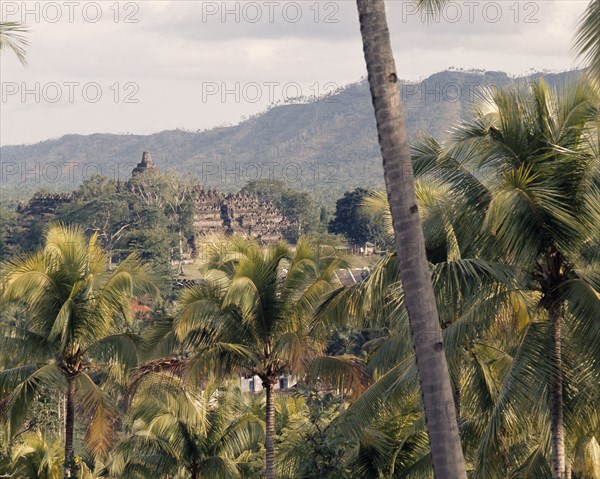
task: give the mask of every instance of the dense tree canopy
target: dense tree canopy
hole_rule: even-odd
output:
[[[343,235],[349,240],[355,244],[364,245],[367,241],[382,245],[383,241],[381,228],[363,211],[362,206],[369,194],[369,190],[362,188],[357,188],[350,192],[346,192],[343,197],[337,200],[334,216],[328,224],[328,232]]]
[[[432,479],[432,465],[403,289],[396,254],[370,259],[368,274],[349,287],[340,282],[349,267],[365,266],[366,258],[342,257],[321,239],[300,238],[296,244],[259,245],[240,237],[207,239],[202,260],[193,265],[195,278],[171,291],[182,237],[187,240],[190,216],[185,194],[188,184],[165,173],[153,182],[141,176],[133,187],[102,177],[92,177],[76,191],[72,201],[35,223],[23,226],[17,213],[1,218],[8,232],[4,239],[8,258],[0,267],[0,476],[58,479],[62,477],[143,479],[234,478],[385,478]],[[517,91],[493,91],[470,117],[456,125],[454,139],[443,144],[425,135],[411,146],[418,206],[465,456],[470,477],[492,479],[551,478],[592,479],[600,478],[600,334],[600,194],[597,92],[584,82],[555,91],[542,82]],[[386,193],[358,189],[341,197],[334,222],[350,227],[343,235],[367,234],[375,224],[381,243],[390,245],[393,235]],[[279,184],[247,184],[247,191],[284,202],[285,188]],[[241,392],[248,378],[258,378],[256,392]],[[58,218],[75,225],[47,225]]]

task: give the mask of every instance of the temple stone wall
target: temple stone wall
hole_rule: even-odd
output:
[[[269,201],[260,200],[254,196],[239,193],[227,194],[214,190],[207,190],[199,189],[194,192],[195,200],[194,226],[197,236],[212,234],[238,234],[267,243],[271,243],[281,240],[290,226],[288,222],[280,211]]]
[[[212,189],[205,190],[200,187],[193,192],[194,210],[194,221],[195,239],[209,234],[223,234],[227,235],[238,234],[266,243],[273,243],[282,239],[289,229],[290,225],[281,212],[269,201],[260,200],[254,196],[239,193],[233,194],[228,194]],[[141,161],[132,172],[132,177],[149,170],[156,170],[156,166],[152,161],[150,153],[144,151]],[[195,240],[191,245],[195,251]]]
[[[37,194],[30,199],[28,203],[22,203],[18,205],[17,212],[25,216],[43,218],[53,213],[63,205],[74,200],[74,195],[70,193],[69,194],[57,193],[49,193],[47,194]]]

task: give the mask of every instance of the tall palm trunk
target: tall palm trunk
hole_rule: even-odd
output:
[[[74,377],[69,376],[67,382],[66,410],[65,419],[65,438],[64,461],[64,479],[71,479],[75,477],[74,470],[75,465],[74,462],[73,439],[74,430],[75,408],[75,386]]]
[[[561,342],[561,315],[560,310],[552,306],[549,312],[550,316],[552,332],[552,352],[553,370],[552,383],[550,389],[551,424],[552,464],[552,479],[567,479],[567,471],[565,457],[563,405],[563,373]]]
[[[177,272],[177,275],[182,275],[184,274],[183,263],[183,234],[181,226],[179,226],[178,229],[179,254],[179,260]]]
[[[568,465],[566,466],[565,479],[572,479],[572,470],[570,465]]]
[[[405,127],[395,66],[390,41],[383,0],[357,0],[362,38],[383,161],[385,180],[394,229],[401,276],[410,323],[428,430],[434,472],[437,479],[466,479],[466,469],[461,447],[452,388],[443,346],[442,337],[425,250],[425,242],[418,210],[407,135]]]
[[[274,479],[274,445],[275,423],[274,383],[271,377],[263,381],[263,387],[266,392],[266,433],[265,438],[266,460],[266,472],[265,479]]]
[[[202,476],[201,471],[200,465],[197,460],[196,458],[192,461],[190,473],[191,479],[201,479]]]
[[[107,257],[106,270],[106,271],[110,271],[112,270],[113,258],[113,250],[112,243],[109,243],[106,250]]]

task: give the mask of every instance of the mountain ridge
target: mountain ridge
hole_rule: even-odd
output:
[[[227,191],[239,190],[248,180],[261,179],[283,180],[298,188],[312,191],[318,196],[338,195],[356,186],[381,187],[383,180],[377,136],[368,87],[364,79],[339,89],[336,93],[306,102],[275,105],[235,125],[217,127],[204,131],[167,130],[147,135],[100,133],[86,135],[72,134],[28,145],[7,145],[0,148],[3,197],[21,199],[41,188],[51,191],[70,191],[92,174],[98,173],[124,180],[139,161],[143,151],[150,151],[158,168],[197,175],[205,185]],[[401,89],[407,128],[411,137],[425,132],[440,140],[445,139],[450,126],[468,115],[483,87],[506,88],[543,77],[553,87],[581,75],[579,70],[556,73],[537,73],[522,77],[511,77],[505,72],[444,70],[433,74],[419,82],[402,82]]]

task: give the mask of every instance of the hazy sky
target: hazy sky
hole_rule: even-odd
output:
[[[355,81],[365,74],[355,2],[351,0],[324,1],[158,1],[4,1],[0,2],[2,21],[25,21],[29,26],[28,66],[23,68],[10,51],[3,51],[0,59],[2,92],[0,120],[0,145],[32,143],[70,133],[88,134],[96,132],[145,134],[175,128],[195,130],[236,123],[245,116],[262,111],[271,101],[286,101],[293,97],[327,93],[339,86]],[[531,69],[565,70],[578,65],[569,50],[577,21],[588,0],[494,1],[477,0],[450,2],[440,16],[425,23],[410,1],[391,0],[386,2],[399,78],[415,80],[452,66],[506,71],[512,74],[525,74]]]

